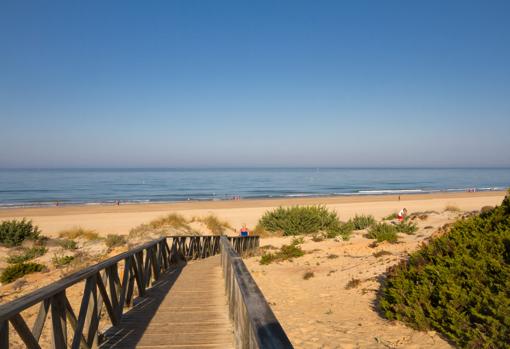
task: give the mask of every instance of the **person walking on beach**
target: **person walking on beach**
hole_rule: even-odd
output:
[[[245,224],[243,224],[242,228],[240,230],[240,236],[243,237],[247,237],[249,236],[249,232]]]
[[[407,214],[407,210],[408,209],[404,208],[402,209],[401,209],[397,216],[397,217],[400,222],[403,222]]]

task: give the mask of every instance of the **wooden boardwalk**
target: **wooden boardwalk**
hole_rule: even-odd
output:
[[[233,328],[228,313],[228,308],[219,256],[215,256],[200,260],[192,261],[185,265],[164,274],[159,280],[156,286],[148,290],[146,296],[130,310],[125,313],[120,324],[110,329],[105,333],[106,339],[100,348],[144,348],[221,349],[234,348],[234,339]]]

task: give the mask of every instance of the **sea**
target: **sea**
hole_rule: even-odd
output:
[[[181,169],[148,169],[0,169],[0,207],[24,207],[80,204],[87,205],[145,203],[210,200],[224,200],[358,195],[418,194],[423,193],[506,190],[510,185],[510,168],[237,168]]]

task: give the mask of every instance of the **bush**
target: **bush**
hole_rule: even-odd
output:
[[[21,221],[15,220],[3,221],[0,225],[0,243],[9,246],[19,246],[24,240],[29,239],[35,239],[39,238],[40,231],[37,226],[33,226],[32,221],[24,219],[20,220]]]
[[[41,256],[45,254],[48,250],[44,247],[34,247],[29,249],[25,249],[23,253],[21,254],[9,256],[7,259],[7,263],[12,264],[16,264],[28,261]]]
[[[264,253],[261,257],[260,264],[265,265],[269,264],[273,262],[277,262],[286,260],[290,260],[293,258],[301,257],[305,254],[299,245],[303,240],[294,239],[290,245],[284,245],[279,249],[281,250],[274,253]]]
[[[123,245],[126,243],[126,239],[124,236],[120,235],[109,234],[105,239],[105,243],[108,248],[111,248]]]
[[[0,275],[0,283],[9,283],[18,279],[28,274],[36,272],[40,272],[44,270],[45,266],[41,264],[30,262],[26,263],[20,263],[8,266]]]
[[[74,256],[64,255],[59,254],[55,254],[52,259],[52,262],[55,267],[61,267],[69,264],[74,260]]]
[[[397,231],[395,226],[385,223],[379,223],[372,226],[369,230],[367,236],[368,238],[377,240],[377,242],[387,241],[391,243],[396,243],[398,240]]]
[[[345,223],[341,222],[338,222],[330,227],[325,233],[325,237],[328,238],[333,238],[340,237],[345,240],[348,240],[354,229],[354,228],[353,224],[349,222]]]
[[[483,215],[471,217],[457,221],[452,227],[449,233],[435,239],[411,255],[409,259],[389,269],[387,280],[382,287],[379,302],[381,310],[387,318],[401,320],[415,328],[423,330],[435,329],[459,347],[468,348],[510,348],[508,337],[510,330],[510,198],[506,197],[500,206]]]
[[[360,230],[365,229],[375,224],[376,222],[375,218],[371,215],[354,215],[356,216],[348,221],[352,223],[355,230]]]
[[[345,236],[346,232],[335,211],[329,211],[325,206],[295,206],[286,208],[280,207],[274,210],[266,212],[258,223],[266,230],[272,232],[280,232],[287,236],[292,235],[314,234],[320,232],[327,232],[329,235],[336,236],[340,235]]]
[[[418,229],[418,227],[416,223],[412,222],[400,222],[394,226],[398,233],[404,233],[410,235],[414,234]]]
[[[397,213],[391,213],[391,214],[383,218],[383,220],[392,220],[397,219],[398,215]]]

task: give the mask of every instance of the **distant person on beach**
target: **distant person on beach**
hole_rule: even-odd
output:
[[[404,208],[398,213],[397,217],[400,222],[402,222],[405,218],[407,214],[407,210],[408,209]]]
[[[243,224],[242,228],[240,230],[240,236],[243,237],[247,237],[249,236],[249,232],[245,224]]]

